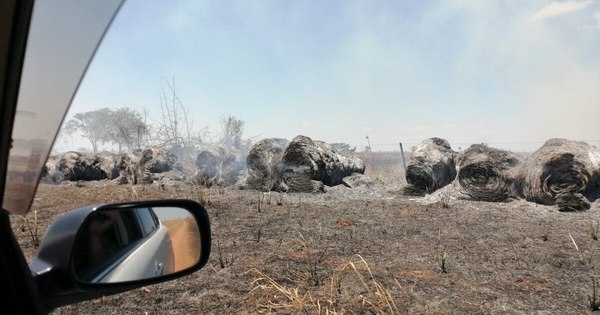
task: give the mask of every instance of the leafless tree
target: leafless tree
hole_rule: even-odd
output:
[[[205,128],[196,133],[193,128],[193,122],[189,117],[189,109],[185,108],[177,93],[174,77],[170,81],[164,77],[161,80],[160,100],[161,110],[161,116],[153,133],[153,139],[157,146],[164,147],[175,153],[192,150],[206,138],[207,132]]]
[[[246,144],[242,138],[244,131],[245,125],[244,121],[236,118],[235,116],[230,115],[226,117],[221,117],[220,122],[222,135],[220,141],[223,146],[236,149],[242,149]]]
[[[158,134],[165,146],[168,146],[173,148],[188,147],[191,136],[191,129],[190,122],[188,119],[188,110],[183,105],[177,94],[174,77],[171,82],[163,77],[161,80],[160,102],[161,108],[161,123],[158,128]]]

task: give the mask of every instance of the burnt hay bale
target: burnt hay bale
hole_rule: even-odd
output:
[[[600,151],[585,142],[554,138],[547,141],[527,159],[521,168],[516,186],[516,190],[527,200],[546,205],[558,205],[560,211],[575,211],[586,210],[590,208],[590,204],[600,196]]]
[[[88,181],[108,179],[112,179],[115,174],[116,160],[114,156],[109,154],[98,155],[96,154],[70,151],[62,155],[56,164],[55,171],[60,175],[54,175],[55,178],[60,178],[60,181],[64,180],[69,181]]]
[[[41,174],[40,182],[48,184],[56,184],[60,183],[63,179],[63,177],[61,173],[57,171],[57,166],[60,156],[56,156],[50,155],[47,159]]]
[[[220,167],[218,170],[219,177],[223,180],[226,185],[230,185],[235,184],[239,180],[243,173],[246,167],[246,163],[245,156],[242,152],[236,151],[230,151],[223,149],[222,152]]]
[[[443,139],[434,137],[425,140],[414,148],[408,165],[406,171],[406,178],[408,185],[407,192],[412,193],[430,193],[451,183],[456,177],[456,171],[455,160],[458,152],[453,151],[448,141]]]
[[[139,159],[139,155],[134,151],[127,151],[120,154],[117,158],[117,167],[119,174],[118,178],[115,181],[119,184],[129,184],[127,183],[136,184],[138,177],[137,174],[137,164]]]
[[[284,152],[281,161],[281,166],[279,170],[279,178],[276,184],[275,190],[282,191],[310,192],[317,191],[324,191],[323,185],[332,186],[341,184],[344,177],[357,173],[363,174],[365,169],[364,163],[360,159],[345,157],[334,152],[326,143],[318,141],[314,141],[310,138],[305,136],[299,135],[292,140]]]
[[[211,178],[216,175],[217,164],[219,159],[218,156],[219,154],[210,150],[202,150],[197,156],[196,161],[196,165],[200,173],[207,177]]]
[[[380,191],[384,190],[384,183],[379,178],[375,177],[370,177],[366,175],[358,173],[354,173],[354,174],[343,179],[343,185],[349,188],[356,189],[360,191]]]
[[[277,138],[266,138],[268,139],[263,139],[253,145],[246,159],[247,169],[247,175],[245,184],[246,188],[268,191],[272,190],[278,177],[278,173],[280,166],[281,160],[285,150],[289,143],[289,140]]]
[[[147,170],[148,172],[153,173],[160,173],[167,172],[172,170],[176,162],[176,157],[168,151],[162,149],[154,148],[147,148],[141,151],[141,157],[139,162],[140,166]]]
[[[476,144],[471,146],[457,157],[458,171],[458,189],[465,195],[474,200],[499,202],[516,196],[512,188],[516,177],[518,168],[523,162],[520,158],[511,152],[494,148],[481,144]]]
[[[176,157],[165,150],[157,148],[147,148],[145,149],[138,149],[131,151],[127,151],[121,154],[117,158],[116,165],[119,173],[116,182],[119,184],[148,184],[153,183],[153,174],[168,172],[172,170],[176,161]]]
[[[196,162],[197,172],[193,175],[192,180],[198,184],[206,186],[210,186],[215,184],[222,185],[230,185],[236,183],[245,168],[245,163],[241,153],[227,150],[219,147],[219,148],[206,149],[202,151],[197,155]]]

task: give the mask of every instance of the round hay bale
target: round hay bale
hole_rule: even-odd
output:
[[[208,186],[215,184],[222,185],[230,185],[236,183],[244,170],[246,163],[239,152],[229,151],[219,147],[220,148],[209,149],[205,149],[198,154],[196,160],[197,171],[191,179],[198,184]]]
[[[199,173],[208,178],[211,178],[215,176],[217,172],[217,166],[219,159],[219,153],[215,152],[211,150],[202,150],[197,156],[196,160],[196,164]]]
[[[511,152],[494,148],[481,144],[475,144],[470,147],[459,155],[457,159],[458,163],[458,181],[461,192],[473,200],[498,202],[516,196],[513,190],[513,184],[517,175],[518,166],[524,161]]]
[[[420,194],[423,193],[430,193],[451,183],[455,178],[457,172],[455,162],[457,152],[453,151],[448,141],[443,139],[434,137],[425,140],[414,148],[408,165],[406,171],[406,178],[408,185],[407,192]]]
[[[113,175],[116,164],[114,158],[111,156],[100,156],[95,154],[70,151],[62,155],[56,166],[56,170],[62,174],[62,179],[70,181],[88,181],[108,179]]]
[[[137,166],[140,158],[141,150],[135,150],[133,151],[128,151],[124,152],[117,157],[116,167],[119,173],[119,175],[116,179],[117,184],[138,184]]]
[[[328,186],[333,186],[341,184],[344,177],[357,173],[363,174],[365,170],[364,162],[357,158],[349,158],[338,154],[331,150],[328,145],[322,142],[314,142],[311,138],[300,135],[293,139],[286,149],[283,154],[279,171],[280,178],[276,184],[275,190],[286,191],[296,191],[301,192],[320,191],[322,186],[312,181],[316,181]]]
[[[62,173],[57,170],[57,165],[61,156],[56,156],[50,155],[47,159],[41,174],[40,182],[48,184],[58,184],[63,181],[63,177]]]
[[[519,175],[519,180],[516,184],[516,189],[526,200],[548,205],[557,204],[560,211],[575,211],[586,210],[590,208],[590,204],[600,196],[600,151],[585,142],[554,138],[547,141],[525,161]]]
[[[277,174],[280,167],[281,159],[285,150],[289,143],[288,139],[272,138],[263,139],[253,145],[246,159],[247,168],[246,187],[252,189],[257,189],[267,191],[272,190],[274,186],[278,176]]]
[[[156,148],[147,148],[141,151],[140,166],[145,168],[148,172],[153,173],[160,173],[167,172],[172,170],[174,166],[176,161],[176,157],[165,150]]]

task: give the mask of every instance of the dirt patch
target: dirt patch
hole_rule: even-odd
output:
[[[351,226],[356,224],[356,222],[352,220],[346,219],[341,219],[336,222],[336,224],[339,226]]]
[[[400,274],[404,276],[408,277],[427,282],[432,282],[439,281],[439,277],[431,271],[425,270],[411,269],[413,270],[406,270],[401,272]]]
[[[498,283],[499,286],[508,287],[512,290],[519,290],[525,292],[531,292],[546,293],[552,291],[552,287],[548,285],[548,283],[544,280],[537,279],[530,276],[525,276],[527,277],[518,278],[514,280],[500,280]]]
[[[174,264],[175,262],[174,272],[180,271],[190,267],[197,263],[200,257],[200,236],[197,228],[193,220],[189,219],[181,219],[177,220],[171,220],[163,222],[168,229],[174,253]]]

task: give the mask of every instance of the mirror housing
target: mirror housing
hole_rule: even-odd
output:
[[[91,213],[81,226],[75,238],[71,262],[77,279],[81,284],[90,285],[105,283],[120,283],[160,277],[188,269],[199,262],[201,251],[201,236],[195,217],[187,209],[176,207],[138,207],[129,208],[103,208]]]
[[[49,311],[57,307],[113,294],[124,292],[140,287],[171,280],[195,272],[204,266],[208,260],[210,254],[211,238],[209,219],[206,211],[199,203],[189,200],[156,200],[89,206],[70,211],[62,215],[52,223],[43,237],[38,254],[29,264],[34,281],[43,300],[44,308]],[[106,283],[93,283],[82,281],[77,278],[74,263],[74,256],[78,255],[77,241],[90,218],[100,213],[110,211],[143,208],[161,208],[159,207],[184,209],[192,215],[195,220],[200,238],[200,252],[196,263],[190,266],[161,276]]]

